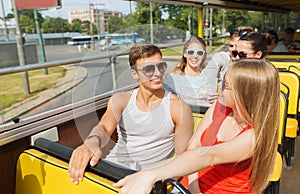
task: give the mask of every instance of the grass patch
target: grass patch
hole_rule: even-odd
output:
[[[163,56],[181,56],[183,51],[183,46],[179,46],[175,47],[163,49],[161,49]],[[215,49],[227,42],[228,42],[228,39],[220,40],[222,39],[214,41],[213,42],[211,52],[214,52]],[[207,47],[207,52],[210,53],[210,50],[208,44]]]
[[[38,70],[29,71],[28,74],[30,89],[31,93],[29,95],[25,95],[24,92],[22,73],[11,74],[0,76],[0,107],[3,109],[8,107],[27,98],[31,97],[44,90],[47,89],[56,84],[58,79],[64,77],[66,73],[66,69],[62,67],[53,67],[48,69],[48,73],[46,76],[44,73],[44,69]]]
[[[182,55],[183,47],[184,46],[177,46],[179,47],[174,47],[165,49],[161,49],[163,56],[180,56]]]

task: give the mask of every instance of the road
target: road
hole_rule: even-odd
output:
[[[74,64],[80,68],[85,68],[87,71],[87,76],[81,83],[70,90],[47,102],[28,112],[21,116],[21,118],[25,117],[49,110],[84,99],[86,99],[111,90],[113,88],[112,79],[111,67],[108,59],[99,60],[88,62],[83,62],[79,64]],[[68,46],[47,46],[46,49],[46,53],[47,61],[52,61],[82,56],[82,57],[87,56],[94,55],[100,52],[104,52],[105,51],[100,51],[78,52],[76,47]],[[125,56],[117,58],[116,66],[117,82],[117,88],[120,88],[129,84],[135,83],[135,80],[131,76],[129,67],[128,62],[128,57]],[[174,66],[178,59],[168,59],[171,65],[168,67],[170,68]]]
[[[81,68],[85,68],[87,71],[87,77],[78,85],[55,98],[43,104],[21,116],[22,117],[26,117],[32,115],[55,108],[77,101],[91,97],[111,90],[113,85],[112,84],[112,80],[111,67],[108,59],[99,60],[88,62],[84,62],[77,64],[73,64]],[[78,52],[76,47],[66,46],[49,46],[45,48],[46,52],[47,61],[52,61],[71,58],[74,57],[85,57],[99,53],[100,51],[82,52]],[[127,76],[121,76],[127,71],[128,67],[127,63],[128,59],[125,57],[119,57],[117,61],[116,68],[117,77],[120,79],[125,79],[123,78]],[[126,80],[125,82],[130,83],[130,80]],[[78,71],[79,74],[81,71]]]

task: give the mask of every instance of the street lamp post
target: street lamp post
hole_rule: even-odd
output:
[[[93,21],[92,10],[93,4],[91,3],[89,3],[90,17],[90,30],[91,42],[92,48],[94,51],[94,46],[93,31],[93,26],[92,19]],[[93,10],[94,12],[94,7]]]
[[[22,38],[21,32],[19,24],[19,18],[17,9],[15,0],[12,0],[12,6],[15,18],[16,24],[16,38],[17,48],[19,60],[19,64],[20,66],[24,66],[25,64],[25,59],[23,47]],[[26,71],[27,72],[22,72],[23,83],[24,87],[24,93],[26,94],[30,94],[29,82],[28,77],[28,72]]]
[[[5,31],[4,32],[6,37],[6,41],[9,41],[8,30],[7,29],[6,18],[5,13],[3,0],[1,0],[2,11],[3,15],[3,19]]]

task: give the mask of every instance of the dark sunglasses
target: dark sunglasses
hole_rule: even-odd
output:
[[[196,52],[196,55],[201,56],[202,56],[206,53],[205,52],[204,50],[185,50],[185,53],[191,56],[195,54]]]
[[[161,74],[165,73],[167,69],[167,63],[165,62],[161,62],[156,65],[152,65],[154,64],[147,65],[145,66],[141,69],[136,68],[136,70],[138,70],[142,71],[143,74],[147,77],[152,77],[154,75],[156,67]]]
[[[230,31],[230,36],[231,36],[236,33],[237,34],[240,36],[247,34],[249,32],[246,30],[234,30]]]
[[[243,51],[239,52],[237,50],[233,50],[235,51],[232,51],[232,54],[235,58],[238,54],[239,58],[247,58],[247,56],[248,54],[244,52]]]

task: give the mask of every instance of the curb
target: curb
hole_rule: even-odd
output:
[[[14,104],[14,105],[3,110],[4,116],[4,120],[1,122],[6,122],[11,120],[16,117],[20,116],[25,113],[30,111],[38,107],[56,97],[62,94],[71,89],[83,81],[87,76],[87,70],[81,66],[69,65],[65,67],[67,71],[66,75],[62,78],[60,78],[54,86],[41,92],[36,95],[29,98],[21,102],[17,103]]]

